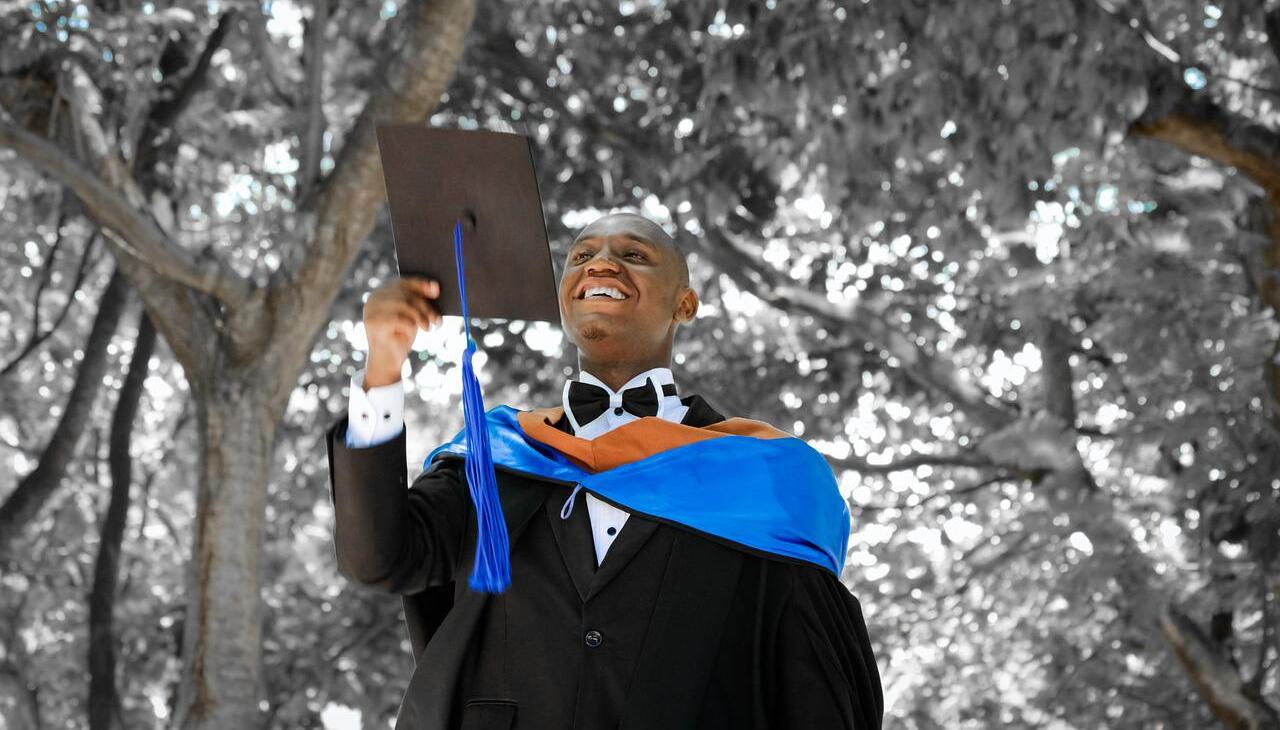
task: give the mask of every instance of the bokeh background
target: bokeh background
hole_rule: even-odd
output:
[[[1247,0],[765,0],[539,0],[98,2],[3,0],[0,18],[0,728],[388,728],[413,665],[396,597],[351,586],[335,572],[323,430],[345,412],[349,376],[362,365],[361,297],[396,271],[372,123],[395,120],[468,128],[513,127],[531,136],[556,258],[578,228],[600,212],[630,206],[665,224],[688,245],[704,307],[677,340],[676,381],[730,413],[775,422],[827,453],[850,504],[855,527],[844,581],[863,605],[884,680],[887,728],[1274,728],[1280,726],[1280,278],[1280,2]],[[477,322],[488,403],[548,406],[577,361],[555,325]],[[458,319],[420,340],[407,378],[411,476],[431,446],[460,428]]]

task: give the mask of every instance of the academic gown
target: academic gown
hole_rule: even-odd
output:
[[[397,715],[396,730],[563,730],[567,727],[669,730],[684,728],[879,730],[884,710],[880,677],[859,602],[829,569],[752,549],[649,515],[632,512],[597,574],[588,529],[557,523],[565,485],[498,469],[499,494],[511,541],[513,575],[506,599],[472,591],[466,586],[475,548],[475,518],[460,458],[439,458],[406,489],[405,434],[369,448],[345,448],[345,416],[327,430],[337,563],[340,574],[361,585],[402,596],[416,666]],[[581,656],[600,656],[580,643],[547,646],[541,633],[538,652],[522,651],[521,636],[503,636],[488,607],[534,590],[515,568],[523,563],[552,577],[541,588],[569,594],[586,582],[611,581],[594,600],[609,611],[636,613],[644,624],[620,665],[584,672]],[[500,657],[504,681],[555,676],[555,684],[532,685],[559,692],[579,708],[551,726],[536,704],[541,698],[475,697],[474,674],[494,671],[476,665],[498,663]],[[700,427],[725,420],[698,395],[681,398],[689,410],[683,424]],[[595,687],[600,701],[584,704],[581,688]],[[572,434],[567,417],[552,425]],[[578,520],[585,520],[585,506],[577,505]]]

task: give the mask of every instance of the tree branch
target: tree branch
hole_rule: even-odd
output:
[[[299,197],[304,199],[320,178],[320,165],[323,154],[323,135],[326,125],[323,107],[325,34],[328,25],[329,7],[328,0],[313,0],[313,16],[306,29],[304,55],[307,78],[307,110],[306,127],[301,141],[299,175],[298,173]]]
[[[758,263],[757,257],[744,250],[742,245],[721,229],[713,227],[706,235],[708,253],[722,262],[730,276],[766,301],[784,310],[810,312],[853,333],[855,337],[887,351],[898,360],[901,372],[925,389],[946,397],[978,424],[990,430],[1007,425],[1017,415],[1002,406],[994,405],[980,387],[958,378],[952,365],[940,362],[886,322],[882,316],[858,305],[834,303],[822,295],[784,280],[782,276]],[[744,268],[754,273],[754,279],[743,275]]]
[[[1142,117],[1130,126],[1129,135],[1163,141],[1191,154],[1207,158],[1225,166],[1233,166],[1271,194],[1280,193],[1280,136],[1262,125],[1224,110],[1205,94],[1192,91],[1173,74],[1156,78],[1152,85],[1151,103]]]
[[[1131,126],[1129,134],[1163,141],[1185,151],[1237,169],[1265,190],[1271,211],[1267,232],[1270,242],[1263,252],[1260,291],[1262,302],[1272,309],[1273,316],[1280,321],[1280,135],[1250,120],[1228,112],[1202,94],[1193,93],[1175,76],[1165,75],[1154,80],[1152,98],[1158,100],[1144,117]],[[1273,343],[1272,356],[1263,368],[1271,398],[1271,422],[1280,429],[1280,341]],[[1269,28],[1280,24],[1280,17],[1267,16]]]
[[[887,510],[901,510],[922,508],[931,501],[945,497],[952,498],[978,491],[992,485],[1021,478],[1018,474],[1007,472],[1002,472],[965,486],[935,491],[912,503],[909,497],[898,500],[894,503],[867,503],[857,505],[859,512],[875,512]]]
[[[249,283],[218,261],[210,259],[200,260],[171,242],[155,221],[132,206],[125,196],[49,141],[0,118],[0,147],[10,148],[23,159],[70,189],[84,204],[88,213],[99,226],[116,235],[108,237],[115,245],[119,253],[146,265],[161,276],[212,296],[234,309],[249,297]]]
[[[160,98],[152,107],[143,128],[137,148],[139,152],[135,158],[135,166],[148,171],[153,168],[156,154],[171,134],[173,126],[199,91],[206,87],[213,56],[222,45],[235,20],[235,11],[226,11],[221,15],[215,28],[210,34],[199,56],[177,83],[165,83],[161,88]]]
[[[41,295],[51,275],[58,248],[64,239],[61,234],[62,220],[59,215],[57,237],[51,250],[34,297],[31,328],[27,341],[16,356],[0,368],[0,378],[5,377],[45,340],[60,327],[75,302],[74,293],[78,291],[86,276],[89,268],[90,255],[95,248],[96,232],[91,235],[81,254],[75,277],[68,290],[71,294],[48,328],[41,332],[40,313]]]
[[[1267,34],[1268,44],[1270,48],[1275,62],[1280,65],[1280,6],[1277,6],[1264,15],[1264,26]]]
[[[886,474],[899,471],[912,470],[922,466],[965,467],[983,468],[999,466],[984,455],[976,452],[963,452],[950,454],[915,454],[884,464],[874,464],[861,457],[852,456],[846,457],[825,456],[832,469],[846,469],[865,474]]]
[[[128,300],[129,291],[123,275],[117,270],[112,276],[100,300],[97,314],[84,347],[84,354],[63,412],[53,433],[40,456],[37,467],[23,478],[0,506],[0,564],[8,557],[14,543],[55,491],[64,477],[90,417],[93,404],[99,391],[108,366],[107,349],[115,333]]]
[[[317,220],[306,254],[294,273],[284,266],[274,275],[268,305],[274,322],[289,322],[288,329],[298,336],[276,338],[272,344],[288,362],[303,363],[311,343],[311,334],[329,318],[333,299],[386,197],[375,131],[376,123],[425,120],[434,108],[452,76],[475,12],[475,0],[417,0],[402,9],[409,37],[387,46],[396,49],[386,66],[383,86],[372,94],[350,132],[329,176],[320,182],[313,197]],[[279,398],[287,398],[289,384],[278,384]],[[238,326],[232,337],[249,337],[253,334]],[[292,366],[279,371],[294,374]]]
[[[1161,628],[1174,653],[1198,691],[1225,727],[1247,730],[1267,730],[1280,727],[1280,714],[1257,693],[1244,683],[1238,670],[1218,649],[1193,620],[1171,603],[1165,609],[1161,617]]]
[[[272,93],[282,103],[290,107],[298,106],[300,102],[291,89],[293,83],[281,70],[278,56],[266,28],[267,17],[257,5],[255,12],[246,19],[260,72],[259,76],[266,81]]]
[[[116,690],[117,661],[114,616],[120,576],[120,555],[130,501],[132,462],[129,451],[134,426],[156,340],[156,330],[144,311],[140,318],[131,361],[113,413],[109,443],[110,494],[106,511],[102,519],[92,587],[89,596],[89,648],[88,652],[89,684],[88,718],[91,730],[110,730],[119,699]]]

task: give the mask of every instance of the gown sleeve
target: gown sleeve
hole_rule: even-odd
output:
[[[816,567],[792,566],[792,591],[782,605],[775,644],[778,655],[776,667],[774,707],[776,714],[771,729],[820,728],[832,730],[881,730],[883,714],[883,698],[880,677],[859,601],[833,574]]]

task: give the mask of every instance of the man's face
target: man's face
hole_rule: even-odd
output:
[[[673,332],[679,322],[691,320],[697,309],[697,297],[687,285],[687,275],[682,258],[661,228],[639,215],[621,213],[605,216],[584,229],[567,253],[559,288],[559,300],[564,330],[588,359],[634,361],[669,354]]]

